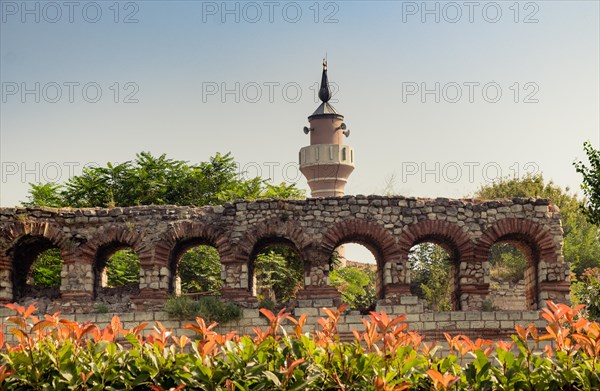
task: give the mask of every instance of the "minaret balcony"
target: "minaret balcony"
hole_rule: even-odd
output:
[[[299,163],[301,167],[313,165],[343,164],[354,167],[354,153],[353,148],[347,145],[333,144],[318,144],[304,147],[300,150],[299,157]]]

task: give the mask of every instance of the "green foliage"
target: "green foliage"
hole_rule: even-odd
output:
[[[5,344],[4,334],[0,331],[0,388],[8,390],[178,390],[235,391],[262,390],[362,390],[387,391],[398,390],[483,390],[600,390],[600,324],[591,322],[578,315],[578,309],[549,302],[543,313],[548,325],[543,335],[533,326],[517,326],[511,341],[472,340],[464,335],[445,335],[447,354],[439,355],[433,343],[425,343],[418,333],[408,330],[405,315],[394,318],[374,312],[363,319],[364,331],[354,331],[353,342],[340,342],[338,328],[344,308],[325,310],[326,317],[319,320],[319,329],[309,334],[303,331],[306,315],[296,319],[283,311],[277,314],[262,309],[269,325],[263,329],[256,328],[254,337],[218,333],[201,318],[183,327],[194,332],[197,337],[175,336],[158,323],[150,333],[143,333],[146,323],[126,330],[117,316],[103,329],[89,323],[79,323],[48,314],[41,319],[31,315],[36,308],[7,305],[18,313],[6,319],[16,343]],[[286,321],[294,330],[283,333]],[[542,343],[550,342],[552,347],[543,348]]]
[[[197,312],[198,316],[203,318],[210,322],[226,323],[230,321],[240,320],[243,311],[235,304],[230,302],[220,300],[219,298],[211,296],[201,297],[197,302],[198,303]]]
[[[591,142],[584,142],[584,150],[587,156],[590,166],[586,166],[582,161],[576,162],[574,164],[577,172],[581,174],[583,178],[583,182],[581,186],[587,199],[582,205],[582,209],[587,218],[590,223],[600,226],[600,150],[593,148]]]
[[[562,189],[551,181],[546,184],[541,174],[526,176],[522,178],[508,178],[492,184],[483,186],[475,193],[475,197],[490,199],[498,198],[531,197],[548,198],[560,208],[564,234],[564,245],[563,249],[565,261],[570,263],[572,270],[577,277],[581,275],[585,269],[593,267],[600,267],[600,233],[598,227],[588,222],[580,209],[580,201],[575,195],[571,195],[568,188]]]
[[[170,159],[163,155],[156,157],[147,152],[141,152],[136,155],[136,159],[119,164],[107,163],[106,167],[86,167],[81,175],[72,177],[65,185],[50,184],[30,184],[28,200],[22,204],[29,206],[107,207],[116,206],[157,205],[197,205],[220,204],[237,199],[278,198],[303,198],[303,191],[296,188],[294,184],[269,185],[263,178],[240,179],[237,170],[237,165],[230,153],[223,155],[218,153],[207,161],[196,165],[191,165],[184,161]]]
[[[186,296],[173,296],[168,298],[164,306],[164,310],[171,316],[181,319],[192,319],[196,317],[201,317],[207,320],[222,323],[240,319],[242,314],[241,309],[233,303],[223,301],[216,297],[211,296],[201,297],[198,301],[194,301]]]
[[[600,268],[592,268],[587,270],[583,273],[582,280],[571,285],[572,294],[574,303],[585,304],[587,315],[591,320],[600,321]]]
[[[59,249],[55,248],[51,248],[39,254],[30,269],[32,285],[40,287],[55,287],[60,286],[61,280],[60,276],[63,262]]]
[[[283,183],[276,185],[268,184],[264,178],[242,179],[232,155],[218,153],[207,161],[194,165],[184,161],[169,159],[164,154],[156,157],[147,152],[140,152],[134,160],[118,164],[107,163],[106,167],[86,167],[81,175],[72,177],[65,185],[50,183],[30,184],[28,199],[22,205],[29,206],[70,207],[103,207],[149,205],[198,205],[221,204],[238,199],[283,198],[296,199],[304,197],[304,192],[292,184]],[[220,261],[212,250],[202,249],[185,254],[178,266],[184,292],[217,292],[220,288]],[[133,254],[116,254],[108,264],[108,286],[117,286],[138,281],[139,263],[132,258]],[[60,281],[60,269],[50,274],[50,269],[42,267],[35,276],[46,284],[55,279]],[[289,296],[282,287],[290,280],[275,283],[282,298]],[[276,273],[271,278],[278,278]]]
[[[65,205],[60,193],[61,185],[53,182],[48,183],[30,184],[30,188],[28,192],[28,201],[21,203],[25,206],[60,207]]]
[[[489,259],[491,270],[491,276],[500,279],[516,283],[523,279],[529,263],[520,250],[509,244],[503,243],[499,243],[492,246],[491,253]]]
[[[453,288],[450,283],[450,275],[452,267],[450,258],[445,250],[441,247],[432,243],[423,243],[414,247],[409,254],[409,262],[411,270],[411,292],[426,301],[430,309],[437,311],[447,311],[452,309],[452,300]]]
[[[132,249],[117,250],[107,261],[106,265],[107,281],[108,287],[113,287],[126,285],[139,282],[140,266],[140,262],[139,258]]]
[[[95,310],[96,313],[100,313],[105,314],[103,313],[108,313],[110,309],[109,308],[106,304],[102,303],[100,303],[96,305]]]
[[[219,254],[213,246],[201,245],[188,251],[181,257],[178,267],[178,274],[181,279],[181,289],[183,293],[193,293],[202,292],[217,293],[220,289],[222,284],[221,277],[221,266]]]
[[[494,311],[496,310],[494,306],[492,301],[489,299],[487,299],[482,302],[482,311],[485,312],[489,312]]]
[[[256,256],[254,263],[254,270],[256,277],[256,285],[257,297],[260,299],[270,299],[278,303],[285,303],[291,299],[302,285],[304,276],[304,265],[296,253],[286,246],[269,246]]]
[[[278,312],[279,309],[277,304],[272,300],[268,298],[259,301],[258,306],[259,309],[265,309],[269,310],[273,312]]]
[[[181,319],[193,319],[197,313],[197,309],[196,302],[191,299],[188,296],[182,295],[180,296],[172,296],[167,299],[164,305],[164,310],[171,316]]]
[[[273,185],[266,183],[264,189],[260,194],[260,198],[287,199],[301,199],[305,198],[305,194],[303,190],[297,188],[294,183],[288,185],[284,181],[278,185]]]
[[[376,281],[376,277],[374,272],[367,268],[363,270],[356,267],[341,267],[330,272],[330,284],[338,289],[341,293],[343,302],[348,304],[351,308],[363,311],[374,308],[376,304],[375,285]]]

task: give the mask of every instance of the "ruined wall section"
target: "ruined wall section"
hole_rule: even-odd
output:
[[[399,304],[401,297],[410,296],[409,250],[416,244],[427,242],[439,244],[451,254],[454,267],[452,283],[456,299],[454,304],[455,310],[479,310],[489,295],[489,250],[497,242],[517,243],[527,250],[530,266],[526,274],[527,308],[536,309],[548,299],[568,303],[568,266],[562,257],[562,232],[559,210],[546,199],[519,199],[492,201],[369,196],[340,197],[291,201],[278,200],[240,201],[219,206],[193,207],[154,206],[72,209],[30,208],[0,208],[0,301],[13,301],[19,288],[15,271],[23,272],[38,250],[50,247],[59,248],[64,261],[59,302],[63,310],[72,308],[74,312],[88,312],[95,301],[100,254],[116,248],[131,247],[140,258],[141,268],[138,296],[131,298],[138,309],[162,303],[175,287],[175,267],[181,252],[199,244],[208,244],[216,247],[221,259],[224,297],[250,305],[256,301],[253,294],[253,256],[265,245],[284,242],[297,252],[305,264],[304,288],[297,297],[307,308],[315,300],[340,298],[335,289],[328,286],[329,260],[334,249],[341,244],[353,242],[365,245],[377,256],[378,298],[381,305]]]

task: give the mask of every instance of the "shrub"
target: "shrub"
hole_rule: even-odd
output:
[[[108,313],[110,309],[109,308],[106,304],[102,303],[98,303],[95,308],[95,312],[100,313]]]
[[[222,335],[214,331],[215,323],[209,325],[201,318],[183,327],[198,333],[194,341],[184,335],[178,338],[158,323],[150,334],[142,335],[145,323],[127,330],[116,315],[104,330],[90,323],[80,323],[60,318],[59,314],[47,315],[40,319],[33,315],[36,308],[6,305],[18,313],[6,320],[17,344],[5,344],[4,334],[0,331],[0,388],[10,390],[182,390],[377,390],[596,390],[600,388],[600,324],[578,316],[583,306],[571,308],[566,305],[549,302],[542,315],[548,323],[544,335],[533,325],[517,327],[511,341],[472,340],[465,335],[445,336],[450,353],[442,357],[436,354],[438,347],[431,343],[425,343],[422,336],[409,330],[403,315],[395,318],[373,312],[364,320],[364,332],[353,331],[354,342],[339,342],[337,326],[345,307],[322,310],[327,316],[319,320],[320,329],[310,334],[302,332],[307,317],[294,318],[283,310],[276,314],[261,308],[269,324],[265,329],[254,328],[256,336]],[[284,322],[291,322],[292,330],[288,333],[281,332]],[[539,345],[551,341],[553,347]]]
[[[575,302],[581,303],[586,305],[586,311],[587,315],[591,320],[600,321],[600,268],[589,268],[582,274],[581,281],[572,284],[572,289]]]
[[[167,299],[164,305],[164,309],[170,316],[175,317],[181,319],[193,319],[196,315],[196,307],[195,302],[186,296],[182,295],[183,296],[172,296]]]
[[[241,309],[233,303],[223,301],[216,297],[208,296],[200,299],[197,303],[197,316],[201,317],[211,322],[225,323],[231,321],[240,319],[242,314]]]
[[[230,302],[225,302],[216,297],[211,296],[201,297],[198,301],[194,301],[186,296],[172,296],[165,302],[164,310],[171,316],[181,319],[192,319],[196,317],[201,317],[209,321],[213,321],[221,323],[225,323],[229,321],[237,320],[241,317],[242,311],[238,306]]]

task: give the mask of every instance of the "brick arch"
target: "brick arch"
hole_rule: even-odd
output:
[[[262,243],[267,245],[271,242],[276,245],[280,240],[289,244],[293,245],[294,249],[303,260],[306,260],[307,251],[312,247],[313,243],[311,237],[305,233],[303,229],[298,222],[291,220],[283,221],[280,219],[270,219],[257,224],[250,230],[245,233],[238,243],[236,258],[240,261],[249,261],[252,254],[259,250],[255,247]]]
[[[351,219],[352,220],[345,220],[329,228],[324,235],[321,246],[321,250],[329,256],[341,244],[353,242],[363,245],[373,252],[376,257],[380,269],[385,262],[390,262],[400,260],[401,256],[400,250],[394,237],[390,232],[378,224],[371,221]]]
[[[533,221],[527,219],[507,218],[498,221],[487,228],[477,242],[475,257],[478,261],[487,263],[492,246],[497,243],[509,243],[520,249],[530,263],[525,273],[526,304],[528,308],[535,309],[539,307],[540,295],[539,266],[541,262],[552,264],[559,263],[562,259],[560,246],[555,244],[552,233],[545,227]]]
[[[402,233],[399,239],[399,244],[403,260],[408,260],[408,255],[412,247],[418,244],[428,241],[435,243],[456,254],[451,254],[457,257],[456,261],[473,259],[474,253],[473,243],[467,233],[458,225],[444,221],[438,220],[425,220],[408,226]]]
[[[221,259],[225,261],[232,258],[233,252],[228,237],[224,230],[215,225],[191,221],[185,221],[171,225],[167,231],[161,236],[155,247],[154,254],[154,262],[163,266],[169,266],[174,255],[173,252],[178,250],[180,252],[195,246],[204,244],[212,246],[216,248]],[[177,249],[180,244],[182,247]]]
[[[8,244],[9,249],[15,245],[19,240],[26,236],[38,237],[42,237],[48,240],[57,247],[61,249],[67,249],[66,244],[68,240],[60,228],[47,222],[24,222],[22,223],[13,223],[4,228],[3,236]]]
[[[97,234],[79,247],[78,254],[81,262],[91,268],[93,276],[91,282],[93,288],[91,293],[95,298],[102,287],[102,277],[106,266],[107,256],[111,253],[127,247],[133,249],[140,262],[140,267],[152,259],[152,250],[144,241],[144,235],[140,232],[117,225],[113,225]]]
[[[541,225],[533,221],[526,219],[507,218],[498,221],[486,229],[476,243],[475,258],[481,261],[487,261],[491,247],[497,242],[505,240],[515,242],[522,242],[530,247],[534,260],[552,263],[557,262],[560,257],[561,252],[560,248],[554,242],[552,233],[547,229]]]
[[[416,245],[426,242],[431,242],[441,246],[451,255],[452,267],[450,274],[450,283],[453,287],[452,303],[454,310],[460,310],[462,305],[461,300],[464,288],[461,283],[461,263],[472,261],[474,257],[474,249],[472,239],[459,225],[440,220],[425,220],[410,225],[400,234],[399,243],[403,261],[408,269],[408,261],[411,248]]]
[[[140,263],[150,260],[152,256],[152,249],[143,242],[144,237],[142,233],[119,226],[112,226],[107,229],[98,233],[89,240],[80,246],[77,252],[81,261],[91,265],[95,263],[98,252],[102,247],[113,243],[117,243],[125,247],[131,247],[140,259]]]
[[[242,284],[252,295],[255,288],[254,261],[254,257],[263,249],[271,245],[284,245],[288,247],[297,254],[304,265],[304,271],[305,275],[310,273],[310,252],[314,246],[310,236],[306,234],[298,222],[294,220],[283,220],[279,217],[259,222],[252,229],[247,231],[239,241],[235,257],[237,262],[243,264],[247,269],[247,284],[244,280]]]
[[[377,264],[376,283],[376,297],[381,300],[387,295],[384,276],[386,265],[391,267],[392,264],[401,262],[401,254],[395,238],[391,233],[375,222],[366,220],[349,219],[336,224],[329,228],[324,235],[321,246],[321,251],[326,259],[329,260],[332,254],[337,247],[345,243],[357,243],[363,245],[372,252],[376,259]]]
[[[199,245],[206,245],[214,247],[217,251],[221,262],[226,262],[231,259],[233,253],[229,243],[229,239],[227,233],[222,229],[215,225],[206,224],[196,221],[185,221],[171,225],[167,231],[161,235],[160,239],[155,247],[153,264],[161,268],[166,267],[168,270],[168,276],[163,276],[161,271],[161,276],[167,280],[167,291],[178,293],[180,288],[177,276],[177,270],[181,256],[188,250]]]
[[[21,289],[25,287],[27,275],[35,259],[41,252],[54,247],[59,249],[64,264],[75,259],[73,251],[68,244],[68,240],[60,228],[47,222],[17,222],[4,227],[3,232],[7,249],[4,254],[0,254],[0,263],[1,277],[10,283],[5,292],[0,293],[0,300],[4,301],[18,298],[21,293]]]

